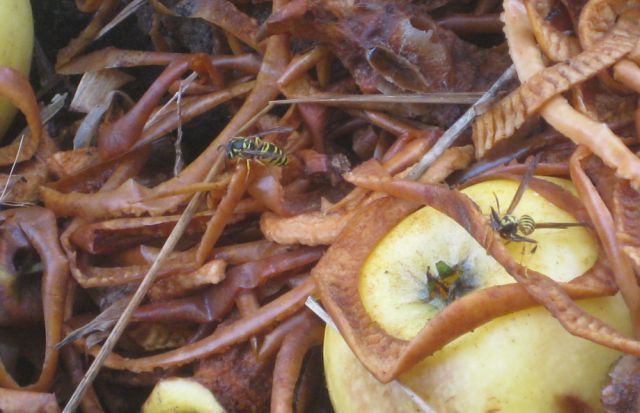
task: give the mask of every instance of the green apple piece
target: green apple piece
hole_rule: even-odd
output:
[[[563,406],[573,403],[588,406],[595,411],[601,411],[599,393],[609,367],[619,356],[618,352],[570,335],[544,308],[533,308],[499,318],[459,338],[403,375],[400,380],[417,393],[438,412],[546,412],[563,411]],[[445,215],[426,206],[407,217],[381,240],[363,265],[359,287],[364,306],[373,319],[390,334],[403,339],[411,339],[438,310],[428,299],[426,273],[435,271],[438,261],[461,268],[464,284],[479,288],[515,282],[506,272],[465,230]],[[597,250],[595,241],[583,227],[565,229],[538,229],[530,237],[538,241],[537,251],[531,254],[532,244],[511,242],[507,245],[514,258],[530,268],[548,275],[558,281],[568,281],[588,270],[596,260]],[[375,406],[388,401],[374,394],[382,394],[377,381],[370,392],[352,386],[357,380],[332,373],[332,360],[348,359],[343,353],[350,350],[330,339],[325,342],[325,364],[331,397],[338,413],[350,412],[353,399],[365,398],[372,411],[378,411]],[[473,199],[487,216],[498,199],[502,213],[507,208],[517,188],[517,183],[506,180],[495,180],[468,187],[463,192]],[[515,211],[515,216],[530,215],[536,222],[576,222],[571,215],[556,207],[534,191],[527,190]],[[579,303],[584,309],[626,333],[631,331],[628,312],[620,296],[584,300]],[[565,180],[549,179],[572,191],[571,183]],[[356,371],[354,358],[353,364],[340,366],[341,371]],[[417,410],[408,408],[399,411],[408,412]]]
[[[158,382],[150,395],[142,407],[142,413],[223,413],[224,410],[211,392],[201,384],[193,380],[181,378],[170,378]]]
[[[33,20],[30,0],[0,0],[0,66],[5,66],[10,67],[19,71],[26,76],[29,74],[34,40],[33,25]],[[14,106],[7,98],[0,97],[0,138],[3,136],[15,115],[17,109]]]

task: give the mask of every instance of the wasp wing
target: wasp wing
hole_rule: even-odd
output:
[[[261,137],[273,134],[283,134],[290,133],[294,131],[294,129],[290,127],[277,127],[262,131],[261,131],[255,134],[249,135],[252,137]]]
[[[583,222],[577,222],[573,223],[535,223],[535,228],[538,229],[564,229],[572,227],[580,227],[588,226],[588,224]]]
[[[539,160],[539,153],[531,161],[527,170],[523,176],[521,180],[517,190],[505,214],[506,215],[511,215],[520,201],[528,185],[528,183],[531,178],[532,177]]]

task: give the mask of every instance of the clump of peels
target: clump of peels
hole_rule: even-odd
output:
[[[360,187],[386,193],[393,197],[381,200],[353,218],[314,270],[322,300],[348,343],[367,368],[381,381],[390,381],[424,357],[429,355],[460,335],[497,316],[537,303],[546,307],[571,333],[631,354],[638,355],[640,342],[631,337],[626,337],[581,310],[574,302],[576,298],[611,294],[619,288],[628,306],[637,332],[640,296],[637,278],[627,260],[635,252],[631,206],[636,194],[638,157],[602,123],[598,123],[573,109],[559,94],[630,55],[638,43],[639,27],[636,18],[637,8],[635,2],[616,2],[604,13],[590,13],[590,7],[605,7],[599,2],[588,2],[577,24],[582,27],[606,15],[609,28],[593,38],[584,51],[566,61],[545,69],[536,41],[572,41],[572,39],[552,36],[538,26],[537,32],[531,28],[527,14],[551,9],[545,2],[529,2],[528,9],[518,0],[505,1],[505,31],[519,76],[528,81],[475,120],[473,138],[477,157],[482,156],[500,140],[511,136],[533,116],[540,112],[551,125],[580,145],[570,158],[569,169],[583,205],[567,193],[563,195],[545,185],[535,189],[567,210],[582,216],[583,222],[592,222],[602,244],[597,264],[583,276],[567,284],[556,283],[546,276],[530,270],[526,272],[506,254],[501,243],[472,203],[461,194],[438,186],[420,184],[392,178],[379,166],[347,175],[346,179]],[[359,270],[371,249],[386,232],[419,204],[429,205],[450,216],[466,229],[518,282],[509,292],[503,286],[472,293],[453,303],[429,322],[413,340],[405,341],[391,337],[369,317],[360,301],[357,289]],[[605,164],[615,168],[613,199],[609,210],[585,173],[581,164],[593,151]],[[491,298],[482,295],[493,289],[502,291]],[[514,299],[522,293],[528,298]],[[565,44],[567,51],[575,46]],[[593,137],[602,131],[598,140]],[[598,28],[606,22],[598,21]]]

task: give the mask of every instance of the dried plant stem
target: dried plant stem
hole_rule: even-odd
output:
[[[96,40],[100,39],[103,36],[119,24],[125,19],[138,10],[147,0],[134,0],[122,9],[118,15],[110,22],[104,27],[100,31],[96,36]]]
[[[5,203],[5,197],[8,195],[7,192],[17,164],[21,156],[24,141],[26,134],[30,132],[28,126],[20,132],[20,139],[17,151],[13,162],[10,169],[6,184],[4,186],[0,195],[0,204],[9,205],[11,203]],[[66,93],[62,95],[58,94],[53,97],[51,103],[41,110],[40,115],[41,121],[43,125],[45,124],[63,108],[67,95]]]
[[[307,103],[330,104],[359,103],[387,103],[410,104],[474,104],[484,95],[479,92],[434,92],[434,93],[389,95],[390,94],[376,95],[343,95],[321,94],[313,96],[303,97],[273,101],[272,102],[279,105],[284,104]]]
[[[341,95],[321,94],[321,95],[269,101],[267,105],[259,112],[250,119],[241,130],[237,132],[238,135],[252,126],[256,123],[258,119],[267,113],[276,106],[285,105],[311,103],[330,105],[337,105],[355,103],[428,104],[470,104],[475,103],[473,107],[477,109],[479,105],[488,103],[497,93],[502,86],[513,77],[515,71],[512,67],[504,73],[498,81],[493,85],[491,89],[484,94],[472,92],[456,93],[447,92],[439,93],[410,94],[388,95]],[[473,120],[478,110],[474,110],[469,120],[465,122],[463,129]],[[469,114],[470,109],[456,124]],[[504,77],[509,72],[508,78]]]
[[[511,65],[498,79],[485,94],[484,94],[444,133],[439,139],[429,152],[426,153],[418,163],[410,172],[406,178],[416,181],[427,169],[446,149],[450,147],[453,143],[475,118],[487,105],[491,103],[501,89],[514,77],[516,73],[514,65]]]
[[[85,393],[96,377],[106,358],[111,352],[127,326],[133,313],[140,303],[155,280],[160,269],[165,259],[173,250],[188,226],[200,203],[203,194],[199,192],[194,195],[167,239],[154,262],[146,274],[144,278],[97,355],[65,407],[62,413],[71,413],[75,412]],[[224,157],[218,155],[204,182],[212,182],[221,171],[224,165]]]
[[[186,81],[181,81],[179,91],[175,94],[177,95],[176,108],[176,115],[178,120],[176,140],[174,144],[175,150],[174,176],[178,176],[182,170],[184,166],[184,161],[182,147],[183,134],[182,121],[182,96],[187,86]],[[192,79],[189,83],[193,82]],[[195,73],[191,75],[196,75]]]
[[[18,147],[16,153],[15,159],[11,166],[7,180],[0,195],[0,204],[3,203],[13,176],[15,168],[19,160],[20,154],[21,154],[25,135],[26,134],[22,133],[20,139]]]

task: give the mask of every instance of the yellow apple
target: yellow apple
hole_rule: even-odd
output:
[[[543,308],[533,308],[498,318],[460,337],[404,374],[399,380],[419,395],[437,412],[557,412],[570,411],[571,406],[581,406],[588,411],[602,411],[599,394],[609,368],[620,353],[571,335]],[[439,302],[430,298],[425,274],[437,272],[436,263],[459,269],[461,283],[467,287],[479,288],[515,282],[502,267],[463,229],[452,219],[430,207],[425,207],[405,218],[378,243],[361,269],[359,291],[365,309],[384,330],[398,338],[411,339],[439,309]],[[418,410],[393,382],[383,386],[367,373],[338,334],[327,329],[324,352],[326,375],[332,401],[338,413],[367,411],[414,412]],[[596,242],[583,227],[566,229],[537,229],[530,237],[538,241],[536,252],[531,252],[532,244],[511,242],[508,247],[513,257],[527,267],[548,275],[558,281],[569,281],[589,269],[597,259]],[[494,180],[471,186],[463,191],[488,215],[498,199],[503,213],[517,189],[517,183],[505,180]],[[579,301],[581,307],[627,334],[631,330],[628,312],[621,298],[617,296]],[[532,190],[527,190],[515,211],[516,216],[529,215],[539,222],[575,222],[574,218]],[[573,187],[567,180],[549,179],[573,192]]]
[[[0,66],[5,66],[13,68],[28,76],[30,68],[34,40],[32,10],[29,0],[0,0]],[[3,136],[16,113],[16,109],[7,98],[2,97],[0,100],[0,138]]]
[[[224,410],[211,392],[201,384],[191,379],[177,378],[169,378],[158,382],[150,395],[142,407],[142,413],[223,413]]]

